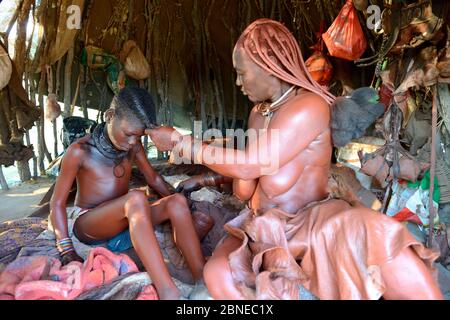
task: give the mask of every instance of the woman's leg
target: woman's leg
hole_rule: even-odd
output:
[[[409,247],[402,250],[399,255],[391,261],[381,266],[381,274],[386,286],[386,293],[382,296],[386,299],[399,300],[440,300],[444,298],[436,282],[433,278],[429,270],[420,258]]]
[[[75,232],[79,236],[81,241],[90,242],[109,239],[113,237],[124,230],[129,226],[132,243],[136,251],[155,286],[161,299],[178,299],[180,294],[169,273],[164,261],[159,245],[155,236],[150,212],[151,210],[147,198],[143,192],[137,191],[131,191],[126,195],[108,202],[98,207],[79,217],[75,224]]]
[[[205,261],[201,250],[199,236],[196,231],[190,210],[186,198],[182,195],[178,193],[164,198],[156,202],[151,205],[151,213],[153,225],[158,225],[169,220],[174,231],[174,241],[186,260],[195,280],[201,280],[203,277],[203,272]]]
[[[232,236],[228,236],[221,245],[216,248],[213,253],[212,256],[205,265],[204,276],[205,282],[208,290],[214,299],[221,300],[244,300],[243,296],[234,284],[230,268],[228,261],[228,257],[231,252],[239,248],[242,242],[240,239]]]

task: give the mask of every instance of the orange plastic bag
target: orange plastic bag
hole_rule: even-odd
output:
[[[307,69],[311,75],[314,80],[318,83],[323,86],[328,86],[332,78],[333,74],[333,66],[327,58],[324,52],[324,47],[323,43],[322,34],[324,30],[325,25],[325,21],[321,21],[320,27],[320,31],[316,35],[319,42],[311,48],[314,52],[305,62]]]
[[[359,59],[367,48],[367,43],[362,29],[358,19],[357,12],[353,5],[352,0],[347,0],[347,1],[341,10],[338,16],[330,27],[327,32],[322,35],[322,37],[326,45],[331,56],[332,56],[352,61]]]
[[[319,51],[315,51],[312,56],[308,58],[305,64],[313,79],[318,83],[323,86],[328,86],[331,79],[333,75],[333,68],[331,64],[326,57],[325,54]]]

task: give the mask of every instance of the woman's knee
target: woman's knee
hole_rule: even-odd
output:
[[[210,258],[206,263],[203,270],[204,280],[207,287],[210,292],[213,293],[221,292],[225,283],[227,272],[230,272],[227,260],[225,256],[216,256]],[[222,279],[219,282],[218,279]]]
[[[236,287],[234,281],[228,261],[228,255],[217,255],[210,258],[206,264],[205,264],[203,273],[204,277],[205,284],[208,290],[214,299],[227,299],[236,300],[243,299],[242,295]]]

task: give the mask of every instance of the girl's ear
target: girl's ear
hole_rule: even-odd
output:
[[[105,113],[105,119],[107,123],[110,123],[113,118],[114,118],[115,114],[115,110],[113,108],[109,108]]]

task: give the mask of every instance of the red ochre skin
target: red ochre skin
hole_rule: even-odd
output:
[[[195,279],[201,281],[205,260],[201,252],[199,239],[196,233],[186,198],[180,194],[171,194],[160,175],[153,169],[146,156],[140,138],[144,133],[144,127],[137,121],[118,118],[111,108],[106,114],[108,135],[115,148],[121,150],[128,150],[129,154],[116,169],[115,176],[113,161],[105,157],[94,147],[88,143],[91,137],[87,136],[72,144],[68,149],[62,161],[60,176],[58,177],[51,203],[51,220],[58,240],[68,237],[68,229],[66,209],[67,198],[74,179],[77,183],[76,206],[90,210],[76,220],[74,230],[81,241],[88,243],[110,239],[129,227],[133,245],[156,288],[161,299],[178,299],[180,294],[168,272],[159,246],[155,236],[153,226],[169,220],[172,225],[177,245],[184,256]],[[133,162],[135,163],[144,176],[148,185],[165,198],[150,205],[144,192],[128,189]],[[63,264],[82,259],[74,252],[63,257]]]
[[[279,157],[279,170],[273,175],[261,175],[260,167],[268,160],[252,154],[249,150],[232,150],[231,164],[216,164],[202,163],[211,169],[225,176],[233,178],[234,192],[237,197],[247,201],[254,212],[262,212],[266,209],[277,207],[289,213],[295,213],[309,203],[324,199],[327,195],[327,185],[332,149],[330,130],[330,107],[322,96],[300,88],[289,95],[280,109],[273,114],[268,129],[278,129],[282,143],[276,146],[266,145],[271,154],[277,153]],[[388,299],[443,299],[442,295],[428,268],[408,246],[400,252],[394,259],[380,266],[381,275],[386,287],[383,298]],[[292,86],[269,73],[254,62],[242,47],[236,46],[233,55],[233,61],[237,74],[237,84],[252,102],[276,101]],[[235,285],[228,262],[229,254],[241,246],[241,240],[230,235],[218,246],[205,266],[204,277],[208,289],[214,299],[243,299],[243,296]],[[161,127],[156,129],[146,131],[160,151],[172,150],[175,142],[182,138],[170,127]],[[255,105],[249,117],[249,128],[259,129],[264,127],[265,120]],[[183,137],[184,148],[190,145],[189,137]],[[294,244],[289,244],[290,253],[298,252]],[[242,159],[257,159],[262,162],[254,163]],[[224,152],[220,147],[215,147],[215,153]],[[201,153],[196,155],[198,162]]]

